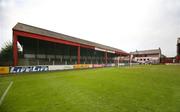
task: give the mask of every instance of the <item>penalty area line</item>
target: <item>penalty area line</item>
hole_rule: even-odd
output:
[[[7,94],[13,83],[13,81],[11,81],[3,94],[0,99],[0,107],[4,99]]]

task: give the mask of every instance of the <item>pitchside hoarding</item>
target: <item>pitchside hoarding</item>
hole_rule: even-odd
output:
[[[10,67],[10,73],[18,73],[31,72],[39,72],[48,71],[49,69],[49,67],[47,66],[17,66],[13,67]]]
[[[50,72],[52,70],[66,70],[73,69],[73,65],[50,65],[49,68]]]
[[[42,72],[46,71],[61,70],[66,70],[77,69],[90,68],[94,68],[107,67],[105,66],[110,67],[115,66],[115,64],[106,64],[108,65],[102,64],[77,64],[73,65],[46,65],[30,66],[22,66],[6,67],[0,67],[0,74],[16,73],[34,72]]]
[[[102,64],[93,64],[93,67],[96,68],[104,67],[106,65]]]
[[[112,67],[116,65],[114,64],[107,64],[104,66],[108,67]]]
[[[0,67],[0,74],[8,74],[9,72],[9,67]]]
[[[87,68],[92,68],[92,64],[76,64],[75,66],[74,64],[74,69],[78,69]]]

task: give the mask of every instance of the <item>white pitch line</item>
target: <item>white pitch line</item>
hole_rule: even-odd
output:
[[[0,107],[6,95],[11,87],[13,83],[13,81],[11,81],[8,86],[4,93],[3,94],[0,99]]]

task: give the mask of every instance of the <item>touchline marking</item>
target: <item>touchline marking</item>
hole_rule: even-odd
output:
[[[3,94],[0,99],[0,107],[6,95],[11,87],[13,83],[13,81],[11,81],[8,86],[4,93]]]

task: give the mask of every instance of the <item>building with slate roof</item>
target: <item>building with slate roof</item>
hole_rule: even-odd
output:
[[[139,50],[133,51],[135,52],[130,52],[131,56],[131,60],[138,63],[143,64],[156,64],[160,63],[161,55],[161,49],[159,48],[157,49],[143,50],[137,51]]]

